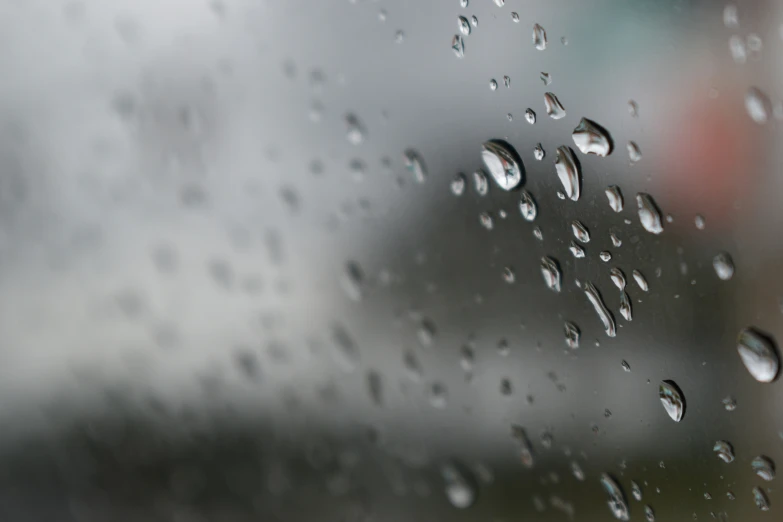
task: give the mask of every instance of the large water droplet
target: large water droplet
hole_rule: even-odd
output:
[[[612,337],[616,337],[616,326],[614,318],[606,306],[602,298],[600,293],[592,283],[588,282],[585,286],[585,293],[588,299],[593,306],[604,327],[607,336]]]
[[[579,259],[584,258],[586,254],[584,248],[579,245],[572,240],[569,245],[569,250],[573,256],[575,258]]]
[[[505,190],[511,190],[517,187],[523,180],[523,171],[524,167],[522,161],[517,152],[510,144],[503,140],[497,139],[493,139],[484,143],[482,149],[482,159],[493,178],[499,186]]]
[[[626,288],[626,279],[624,274],[621,269],[617,268],[618,267],[614,267],[610,269],[609,275],[612,281],[619,290],[622,291]]]
[[[452,193],[456,196],[461,196],[464,192],[467,181],[465,175],[461,173],[455,175],[450,184],[450,188]]]
[[[566,146],[559,146],[556,152],[555,168],[564,190],[567,197],[573,201],[578,201],[581,194],[581,170],[572,150]]]
[[[767,383],[772,382],[776,378],[779,368],[779,358],[776,347],[771,339],[750,328],[746,328],[740,332],[737,342],[737,349],[743,363],[749,372],[758,382]]]
[[[765,456],[757,456],[751,461],[751,466],[755,473],[761,478],[766,481],[770,481],[774,479],[775,475],[775,466],[772,460]]]
[[[638,193],[636,197],[639,218],[642,226],[645,230],[656,235],[663,232],[661,213],[655,202],[651,196],[645,193]]]
[[[461,35],[454,35],[452,39],[451,46],[452,49],[457,58],[464,58],[464,41]]]
[[[726,463],[730,463],[734,461],[735,457],[734,452],[732,445],[728,442],[723,440],[719,440],[714,443],[713,450],[716,454],[722,461]]]
[[[406,169],[412,173],[415,180],[419,183],[423,183],[427,177],[427,170],[425,165],[418,152],[413,149],[408,149],[404,151],[404,156],[403,158]]]
[[[531,222],[536,219],[537,213],[537,206],[532,194],[525,190],[521,191],[521,196],[519,204],[520,213],[525,220]]]
[[[769,511],[770,507],[769,501],[766,495],[760,487],[755,486],[752,490],[755,505],[762,511]]]
[[[601,485],[609,496],[608,505],[614,517],[622,521],[629,521],[629,510],[624,493],[618,483],[607,473],[603,473],[600,479]]]
[[[610,235],[610,239],[614,247],[618,247],[622,246],[622,241],[615,233],[611,233]]]
[[[727,252],[722,252],[713,257],[713,267],[718,277],[722,280],[726,281],[731,279],[734,273],[734,265],[731,257]]]
[[[646,505],[644,508],[646,522],[654,522],[655,518],[654,511],[650,505]]]
[[[362,143],[365,138],[366,132],[362,124],[356,115],[350,113],[345,116],[345,121],[347,129],[346,134],[346,138],[351,144],[356,145]]]
[[[537,50],[542,50],[546,49],[547,43],[547,38],[546,33],[543,27],[537,23],[533,27],[532,42],[533,40],[534,45]]]
[[[620,299],[620,308],[619,306],[620,313],[625,320],[629,322],[632,321],[632,307],[630,299],[626,292],[621,292]]]
[[[612,152],[613,146],[612,139],[608,131],[593,121],[583,117],[577,127],[573,129],[572,137],[575,144],[583,154],[593,154],[603,158]]]
[[[562,118],[566,116],[566,112],[565,109],[555,94],[551,92],[548,92],[544,94],[545,100],[545,105],[547,114],[552,118],[557,120]]]
[[[489,188],[489,184],[488,177],[483,170],[479,169],[473,173],[474,185],[475,191],[481,196],[485,196],[488,192]]]
[[[616,212],[620,212],[623,210],[624,202],[621,190],[617,185],[610,185],[605,191],[610,207]]]
[[[534,458],[531,444],[524,428],[516,424],[511,424],[511,435],[513,440],[517,443],[520,459],[523,465],[527,468],[532,468],[534,464]]]
[[[534,111],[530,108],[527,108],[525,112],[525,117],[526,121],[530,124],[535,124],[536,120],[536,115]]]
[[[750,87],[746,93],[745,98],[745,106],[748,113],[752,120],[759,124],[765,124],[769,118],[772,110],[772,106],[768,96],[762,91],[755,87]]]
[[[627,149],[629,156],[630,161],[633,163],[640,161],[642,157],[641,151],[638,145],[633,141],[629,141],[627,145]]]
[[[572,232],[575,238],[582,243],[588,243],[590,240],[590,235],[588,229],[579,220],[574,220],[571,224]]]
[[[449,463],[442,466],[441,473],[445,486],[445,493],[450,503],[455,507],[459,509],[464,509],[470,507],[475,501],[477,489],[475,482],[465,469],[455,463]]]
[[[637,270],[633,270],[632,274],[634,279],[636,283],[642,291],[646,292],[650,289],[646,279],[641,272]]]
[[[631,481],[631,489],[633,498],[638,501],[641,501],[643,497],[642,496],[642,492],[640,486],[635,481]]]
[[[599,259],[603,262],[607,263],[607,262],[611,261],[612,257],[612,256],[611,252],[607,251],[601,251],[599,254]]]
[[[561,292],[561,272],[557,260],[551,257],[541,257],[541,273],[548,288],[556,292]]]
[[[541,143],[539,143],[534,146],[534,158],[539,161],[543,160],[545,156],[545,152]]]
[[[667,414],[676,422],[680,422],[684,416],[686,404],[684,396],[678,386],[673,381],[667,380],[660,383],[659,390],[659,398]]]
[[[469,35],[471,32],[471,26],[469,21],[463,16],[458,16],[458,28],[460,32],[464,35]]]
[[[566,344],[569,348],[574,349],[578,348],[581,334],[581,332],[577,325],[571,322],[565,322],[564,327]]]

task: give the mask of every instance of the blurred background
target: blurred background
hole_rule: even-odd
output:
[[[738,353],[738,334],[747,327],[764,336],[759,359],[778,368],[775,338],[783,339],[782,211],[783,13],[780,2],[472,0],[0,0],[0,515],[14,521],[434,521],[764,520],[783,510],[773,469],[783,456],[782,384],[758,382]],[[482,162],[482,143],[502,138],[515,149],[523,165],[521,185],[507,192]],[[571,147],[581,173],[581,198],[563,200],[555,163],[560,146]],[[583,153],[572,133],[584,117],[600,125],[613,147],[606,157]],[[658,396],[661,381],[672,381],[685,406],[680,422],[673,421]],[[636,210],[638,193],[651,195],[664,232],[649,233]],[[596,287],[618,330],[610,337],[584,290]],[[563,290],[548,289],[540,267],[544,255],[556,261]],[[605,192],[612,185],[622,193],[622,211],[614,211]],[[519,209],[526,196],[538,209],[530,222]],[[728,441],[733,455],[718,458],[715,441]],[[574,220],[589,231],[589,243],[574,237]],[[563,110],[547,110],[546,93],[553,93]]]

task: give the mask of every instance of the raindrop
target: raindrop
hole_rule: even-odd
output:
[[[762,511],[768,511],[770,508],[768,499],[765,493],[757,486],[752,489],[755,505]]]
[[[398,30],[395,34],[395,42],[399,44],[400,44],[404,41],[405,37],[405,35],[404,31],[400,30]]]
[[[420,364],[416,355],[413,351],[406,351],[403,356],[403,364],[407,372],[409,378],[414,381],[419,381],[422,376],[422,369]]]
[[[527,108],[525,112],[525,117],[526,121],[530,124],[535,124],[536,120],[536,116],[535,112],[531,109]]]
[[[747,52],[744,39],[737,35],[735,35],[729,38],[729,48],[733,59],[735,63],[742,64],[746,62],[747,58]]]
[[[520,213],[525,220],[530,222],[534,221],[537,216],[537,205],[531,193],[525,190],[521,191],[521,196],[519,204]]]
[[[549,73],[545,72],[541,72],[540,74],[540,78],[544,85],[548,85],[551,84],[551,76]]]
[[[770,481],[774,479],[775,475],[775,467],[772,460],[765,456],[757,456],[751,461],[751,466],[755,473],[761,478],[766,481]]]
[[[540,433],[540,441],[542,446],[546,449],[551,449],[554,439],[552,435],[549,431],[545,430]]]
[[[463,16],[458,16],[458,28],[462,35],[469,35],[471,32],[471,26],[468,20]]]
[[[564,326],[565,336],[566,345],[571,349],[575,349],[579,347],[579,343],[581,332],[577,325],[571,322],[565,322]]]
[[[500,387],[500,391],[501,395],[506,396],[510,396],[513,392],[513,388],[512,384],[510,380],[506,378],[501,380]]]
[[[506,116],[508,121],[511,122],[513,120],[513,116],[512,113],[507,113],[507,115]]]
[[[579,259],[584,258],[586,254],[584,248],[579,245],[573,241],[571,241],[569,247],[569,251],[572,253],[573,257]]]
[[[627,149],[629,156],[630,161],[633,163],[639,162],[642,156],[639,146],[633,141],[629,141],[627,145]]]
[[[649,287],[646,279],[641,272],[637,270],[633,270],[632,274],[635,281],[637,285],[642,291],[647,292],[649,289]]]
[[[612,254],[608,251],[601,251],[599,254],[599,259],[605,263],[611,261],[612,257]]]
[[[489,185],[488,178],[486,174],[483,170],[479,169],[473,173],[474,184],[475,190],[480,196],[484,196],[488,193]]]
[[[615,321],[612,315],[609,311],[604,303],[600,293],[593,284],[588,282],[585,286],[585,293],[595,310],[605,329],[607,336],[612,337],[616,337],[616,328]]]
[[[606,473],[603,473],[600,479],[601,485],[609,496],[608,503],[610,510],[615,518],[622,521],[629,521],[629,510],[624,493],[619,485],[611,476]]]
[[[582,243],[590,243],[590,235],[588,230],[579,220],[574,220],[571,224],[572,232],[575,238]]]
[[[626,288],[626,279],[621,269],[617,268],[618,267],[614,267],[610,270],[609,274],[612,281],[619,290],[622,291]]]
[[[533,467],[534,463],[534,458],[531,444],[524,428],[516,424],[511,424],[511,435],[513,440],[517,443],[520,459],[523,465],[528,469]]]
[[[711,494],[709,492],[705,492],[703,496],[704,496],[705,500],[711,500],[712,498]]]
[[[362,298],[364,282],[364,274],[359,264],[353,261],[351,261],[346,264],[344,275],[342,279],[342,286],[347,296],[354,301],[360,301]]]
[[[733,397],[729,396],[722,400],[722,404],[724,405],[724,409],[727,411],[733,411],[735,410],[737,405],[736,401]]]
[[[639,218],[643,228],[647,231],[656,235],[663,232],[663,228],[660,210],[651,196],[645,193],[638,193],[636,197]]]
[[[613,144],[611,136],[603,127],[592,121],[583,117],[577,127],[573,129],[572,136],[573,140],[576,145],[583,154],[593,154],[601,157],[605,157],[611,153],[613,148]]]
[[[635,481],[631,481],[631,489],[633,498],[637,501],[641,502],[643,497],[642,496],[642,492],[640,486]]]
[[[464,192],[467,181],[465,175],[461,173],[455,175],[450,184],[450,188],[452,193],[456,196],[461,196]]]
[[[605,191],[610,207],[616,212],[621,212],[624,206],[624,202],[621,190],[617,185],[610,185]]]
[[[494,3],[499,7],[503,7],[505,3],[505,0],[494,0]]]
[[[633,100],[629,100],[628,103],[628,108],[629,114],[633,117],[638,117],[638,104]]]
[[[752,59],[757,60],[761,59],[761,53],[763,46],[763,42],[761,38],[758,34],[752,33],[747,36],[746,40],[746,44],[749,51]]]
[[[448,395],[447,389],[444,384],[436,382],[432,384],[429,394],[430,405],[438,409],[442,409],[446,407],[447,403]]]
[[[451,46],[452,49],[457,58],[464,58],[464,41],[461,35],[454,35],[452,39]]]
[[[426,179],[428,174],[425,165],[418,152],[413,149],[408,149],[404,151],[404,164],[406,169],[412,173],[415,180],[419,183],[423,183]]]
[[[500,187],[507,191],[516,188],[523,180],[523,163],[516,150],[508,142],[498,139],[493,139],[484,143],[482,147],[482,160],[493,178]]]
[[[739,23],[738,12],[737,6],[733,4],[729,4],[725,6],[723,13],[723,19],[724,25],[728,28],[734,28],[738,27]]]
[[[463,8],[467,8],[469,3],[469,0],[460,0],[460,6]]]
[[[684,416],[686,405],[684,396],[678,386],[671,380],[661,381],[659,388],[659,397],[667,414],[676,422],[680,422]]]
[[[731,279],[734,273],[734,265],[731,257],[727,252],[722,252],[713,257],[713,267],[718,277],[722,280],[726,281]]]
[[[564,36],[560,38],[560,40],[562,45],[567,46],[569,42],[567,38]]]
[[[547,43],[547,38],[546,33],[543,27],[536,23],[533,28],[532,38],[534,45],[537,50],[542,50],[546,49]]]
[[[651,506],[647,504],[644,508],[646,522],[654,522],[655,518],[654,512]]]
[[[515,273],[513,269],[509,267],[505,267],[503,271],[503,278],[505,282],[509,284],[513,284],[515,281]]]
[[[776,378],[779,368],[779,359],[776,347],[771,339],[769,339],[751,328],[746,328],[740,332],[737,342],[737,349],[743,363],[749,372],[758,382],[767,383],[772,382]]]
[[[727,491],[726,495],[729,500],[735,500],[735,496],[733,492],[731,491]]]
[[[460,364],[464,372],[468,373],[472,371],[475,359],[474,350],[468,345],[463,345],[461,349],[461,355]]]
[[[494,225],[493,217],[487,212],[483,212],[479,214],[479,220],[482,226],[488,230],[492,230]]]
[[[513,22],[518,23],[520,20],[519,14],[516,12],[512,12],[511,15]]]
[[[548,288],[559,293],[561,290],[561,273],[558,262],[554,258],[548,257],[541,257],[541,273]]]
[[[504,338],[503,338],[498,341],[497,347],[498,351],[498,353],[502,356],[507,356],[510,352],[510,346],[508,340]]]
[[[496,80],[495,79],[491,79],[489,83],[489,86],[492,91],[494,91],[497,89],[498,85]]]
[[[629,372],[631,371],[631,368],[628,362],[624,360],[621,363],[621,365],[624,370],[624,371]]]
[[[623,244],[621,240],[616,234],[612,233],[611,232],[610,237],[611,241],[614,247],[619,247]]]
[[[350,113],[345,116],[345,121],[347,128],[346,137],[349,142],[354,145],[357,145],[363,142],[365,138],[366,132],[358,117],[351,113]]]
[[[632,321],[632,307],[630,299],[626,292],[622,292],[620,296],[620,313],[623,317],[628,322]]]
[[[505,75],[504,76],[504,84],[506,88],[510,88],[511,80],[509,76]]]
[[[536,239],[540,241],[543,241],[543,235],[541,230],[539,227],[535,227],[533,230],[533,234]]]
[[[697,229],[702,230],[704,229],[706,224],[705,221],[704,217],[700,215],[696,215],[694,219],[694,222]]]
[[[543,148],[541,143],[537,143],[535,147],[534,148],[534,158],[539,161],[543,160],[545,156],[545,152]]]
[[[563,106],[555,94],[551,92],[547,92],[544,96],[545,100],[545,105],[547,114],[553,119],[557,120],[562,118],[566,116],[566,112]]]
[[[478,20],[477,16],[473,15],[471,18],[471,22],[474,28],[478,26]]]
[[[755,87],[750,87],[746,93],[745,98],[745,106],[748,113],[752,120],[759,124],[765,124],[767,121],[772,110],[771,103],[767,95],[759,89]]]
[[[566,146],[559,146],[556,152],[555,168],[564,190],[567,197],[573,201],[578,201],[581,193],[581,170],[572,150]]]
[[[584,481],[585,479],[585,475],[583,471],[579,465],[577,461],[572,461],[571,464],[571,469],[573,474],[576,479],[580,481]]]
[[[425,318],[421,320],[417,332],[418,339],[422,346],[427,347],[432,345],[436,334],[436,329],[434,323],[430,320]]]
[[[719,440],[714,443],[713,450],[722,461],[726,463],[730,463],[734,461],[735,457],[732,445],[728,441]]]
[[[450,463],[441,466],[441,475],[445,484],[445,493],[450,503],[456,508],[461,509],[465,509],[471,506],[475,501],[477,489],[475,482],[462,467],[454,463]]]

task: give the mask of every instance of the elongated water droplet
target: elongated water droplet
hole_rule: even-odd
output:
[[[572,240],[569,245],[569,250],[573,256],[575,258],[579,259],[584,258],[586,254],[584,248],[579,245]]]
[[[345,292],[350,299],[354,301],[361,301],[363,294],[364,278],[364,274],[359,264],[353,261],[351,261],[346,264],[345,271],[342,281],[342,285]]]
[[[578,201],[581,194],[581,170],[572,150],[566,146],[559,146],[556,152],[555,168],[564,190],[567,197],[573,201]]]
[[[535,112],[531,109],[527,108],[525,112],[525,117],[526,121],[530,124],[535,124],[536,120],[536,116]]]
[[[450,184],[450,188],[452,193],[456,196],[461,196],[464,192],[467,181],[465,175],[461,173],[455,175]]]
[[[631,482],[631,487],[632,495],[634,499],[641,502],[642,500],[642,492],[640,486],[634,481]]]
[[[494,0],[494,3],[499,7],[503,7],[505,3],[505,0]]]
[[[719,459],[726,463],[730,463],[735,460],[734,451],[732,446],[728,441],[720,440],[715,442],[713,449]]]
[[[621,363],[622,368],[627,372],[630,372],[631,370],[630,364],[626,361],[624,359]]]
[[[407,170],[411,172],[415,180],[419,183],[423,183],[427,177],[427,170],[425,165],[418,152],[413,149],[408,149],[404,151],[404,164]]]
[[[637,117],[638,115],[638,104],[633,100],[629,100],[628,103],[628,108],[629,114],[633,117]]]
[[[537,206],[532,194],[525,190],[521,191],[521,196],[519,204],[520,213],[525,220],[530,222],[534,221],[537,215]]]
[[[755,505],[762,511],[769,511],[770,507],[769,501],[766,495],[760,487],[755,486],[752,490]]]
[[[759,124],[765,124],[768,120],[772,111],[772,105],[768,96],[762,91],[755,87],[750,87],[746,93],[745,98],[745,106],[748,113],[752,120]]]
[[[718,277],[722,280],[726,281],[731,279],[734,273],[734,265],[731,257],[727,252],[722,252],[713,257],[713,267]]]
[[[584,481],[585,479],[585,475],[582,469],[578,463],[577,461],[572,461],[571,464],[571,469],[573,474],[576,479],[580,481]]]
[[[733,4],[729,4],[724,7],[723,15],[723,19],[725,27],[732,29],[738,27],[739,23],[738,12],[737,6]]]
[[[505,267],[503,271],[503,278],[505,282],[509,284],[513,284],[515,281],[515,273],[513,269],[509,267]]]
[[[518,23],[520,20],[519,14],[516,12],[512,12],[511,15],[512,20],[514,23]]]
[[[590,235],[588,230],[579,220],[574,220],[571,224],[572,232],[575,238],[579,241],[583,243],[590,243]]]
[[[757,456],[751,461],[751,466],[755,473],[761,478],[766,481],[770,481],[774,479],[775,475],[775,466],[772,460],[765,456]]]
[[[556,292],[561,292],[561,272],[557,260],[551,257],[541,257],[541,273],[548,288]]]
[[[489,86],[492,91],[494,91],[497,89],[498,85],[496,80],[495,79],[491,79],[489,83]]]
[[[366,132],[362,124],[356,115],[350,113],[345,116],[345,121],[347,129],[346,133],[346,137],[349,142],[354,145],[357,145],[363,142]]]
[[[643,291],[646,292],[650,289],[646,279],[641,272],[637,270],[633,270],[632,273],[634,279],[639,288]]]
[[[620,296],[620,308],[619,306],[620,313],[625,320],[629,322],[632,321],[632,307],[630,299],[626,292],[622,292]]]
[[[704,217],[700,215],[696,215],[694,219],[694,222],[697,229],[702,230],[705,228],[706,223]]]
[[[493,178],[500,187],[507,191],[515,188],[523,181],[524,167],[522,161],[517,152],[510,144],[503,140],[497,139],[493,139],[484,143],[482,149],[482,159]]]
[[[747,51],[744,39],[740,36],[734,35],[729,38],[729,48],[732,58],[736,63],[740,64],[744,64],[747,60]]]
[[[605,191],[610,207],[616,212],[620,212],[623,210],[624,202],[621,190],[617,185],[610,185]]]
[[[656,235],[663,232],[661,213],[654,200],[650,195],[643,193],[638,193],[636,197],[637,202],[638,214],[642,227],[647,231]]]
[[[546,86],[550,84],[551,84],[551,76],[549,73],[545,72],[541,72],[540,74],[540,78],[544,85]]]
[[[655,518],[654,511],[650,505],[646,505],[644,508],[646,522],[654,522]]]
[[[573,130],[572,137],[575,144],[583,154],[593,154],[603,158],[612,152],[613,146],[613,142],[610,134],[603,127],[589,119],[582,118],[577,127]]]
[[[468,471],[456,463],[449,463],[441,466],[441,475],[444,481],[445,489],[445,493],[450,503],[456,508],[461,509],[465,509],[471,506],[475,501],[477,489],[474,479],[469,475]]]
[[[506,88],[510,88],[511,82],[510,76],[504,75],[504,85]]]
[[[541,229],[538,227],[534,227],[533,232],[534,237],[538,240],[541,241],[543,241],[543,235]]]
[[[458,16],[458,28],[460,32],[464,35],[469,35],[471,32],[471,26],[468,20],[463,16]]]
[[[516,424],[511,424],[511,435],[513,440],[517,443],[520,459],[523,465],[528,469],[533,467],[534,463],[534,458],[531,444],[524,428]]]
[[[547,92],[544,96],[545,105],[547,114],[554,120],[561,119],[566,116],[566,111],[565,109],[555,94],[551,92]]]
[[[737,349],[743,363],[748,371],[758,382],[767,383],[774,381],[778,373],[779,367],[779,358],[777,349],[772,340],[755,330],[750,328],[746,328],[740,332],[737,342]]]
[[[471,18],[471,22],[473,27],[476,28],[478,25],[478,19],[476,15],[473,15]]]
[[[473,173],[474,184],[475,190],[480,196],[485,196],[488,192],[489,188],[489,184],[488,177],[483,170],[479,169]]]
[[[612,337],[616,337],[616,324],[613,316],[606,306],[602,298],[600,293],[592,283],[588,282],[585,286],[585,293],[588,299],[593,306],[604,327],[607,336]]]
[[[609,275],[612,281],[619,290],[622,291],[626,288],[626,279],[622,270],[616,267],[610,269]]]
[[[599,259],[605,263],[611,261],[612,257],[612,254],[608,251],[601,251],[599,254]]]
[[[569,348],[574,349],[578,348],[581,334],[581,332],[577,325],[571,322],[565,322],[564,327],[566,344]]]
[[[452,39],[451,46],[452,49],[457,58],[464,58],[464,41],[461,35],[454,35]]]
[[[619,484],[607,473],[602,473],[600,480],[601,484],[608,496],[608,505],[613,516],[617,519],[623,521],[629,521],[629,510],[625,496]]]
[[[612,233],[610,235],[610,239],[614,247],[619,247],[623,244],[621,240],[616,234]]]
[[[629,141],[627,145],[627,149],[629,156],[630,162],[635,163],[641,160],[642,156],[639,146],[633,141]]]
[[[482,226],[488,230],[492,230],[494,226],[494,221],[491,215],[487,212],[483,212],[479,214],[479,220]]]
[[[534,148],[534,158],[539,161],[543,160],[545,156],[545,152],[543,148],[541,143],[538,143]]]
[[[438,409],[443,409],[447,406],[448,398],[448,391],[445,385],[439,382],[436,382],[431,385],[429,392],[429,401],[431,406]]]
[[[543,27],[537,23],[533,27],[532,42],[533,40],[534,45],[537,50],[545,50],[547,45],[547,38],[546,33]]]
[[[684,416],[686,404],[684,396],[678,386],[673,381],[667,380],[660,383],[659,390],[659,398],[667,414],[676,422],[680,422]]]

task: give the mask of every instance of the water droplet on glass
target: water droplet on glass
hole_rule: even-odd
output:
[[[560,38],[560,40],[562,45],[567,46],[569,42],[567,38],[564,36]]]
[[[585,286],[585,293],[588,299],[593,306],[604,327],[606,335],[610,337],[616,337],[616,326],[614,318],[606,306],[602,298],[600,293],[593,284],[588,282]]]
[[[631,487],[632,495],[634,499],[640,502],[642,499],[642,492],[640,486],[635,481],[631,481]]]
[[[727,252],[722,252],[713,257],[713,267],[717,275],[720,279],[725,281],[731,279],[734,273],[734,265],[731,257]]]
[[[610,510],[615,518],[622,521],[629,521],[629,510],[624,493],[618,483],[607,473],[602,473],[600,480],[601,484],[605,491],[609,495],[608,504]]]
[[[513,284],[515,281],[515,273],[513,269],[509,267],[505,267],[503,271],[503,278],[505,282],[509,284]]]
[[[512,113],[507,113],[507,115],[506,116],[508,121],[511,122],[513,120],[513,116]]]
[[[536,239],[540,241],[543,241],[543,235],[541,230],[539,227],[535,227],[533,230],[533,234]]]
[[[516,424],[511,424],[511,434],[512,438],[517,444],[521,462],[527,468],[532,468],[534,464],[534,458],[531,444],[524,428]]]
[[[559,146],[556,152],[555,168],[564,190],[567,197],[573,201],[578,201],[581,194],[581,170],[572,150],[566,146]]]
[[[586,254],[584,248],[579,245],[573,241],[571,241],[569,246],[569,250],[573,256],[575,258],[579,259],[584,258]]]
[[[736,402],[734,398],[730,396],[728,396],[722,400],[722,404],[724,405],[724,409],[727,411],[734,411],[736,408]]]
[[[738,64],[744,64],[747,60],[747,52],[745,42],[741,36],[734,35],[729,38],[729,48],[733,61]]]
[[[759,124],[765,124],[769,118],[772,108],[771,103],[767,95],[759,89],[755,87],[750,87],[746,93],[745,98],[745,106],[748,113],[752,120]]]
[[[398,30],[395,34],[395,42],[399,44],[403,43],[404,39],[405,39],[405,35],[404,31],[400,30]]]
[[[346,137],[350,144],[356,145],[361,144],[365,137],[366,132],[358,117],[351,113],[350,113],[345,116],[345,121],[347,128]]]
[[[461,355],[460,364],[464,372],[468,373],[472,371],[475,359],[474,352],[470,345],[463,345],[461,349]]]
[[[734,28],[738,27],[739,23],[738,12],[736,5],[732,4],[727,4],[724,9],[723,14],[723,19],[724,25],[728,28]]]
[[[488,193],[489,185],[488,178],[486,174],[483,170],[479,169],[473,173],[474,184],[475,190],[480,196],[484,196]]]
[[[639,218],[643,228],[647,231],[656,235],[663,232],[663,228],[660,210],[651,196],[644,193],[638,193],[636,197]]]
[[[566,112],[563,106],[555,94],[551,92],[547,92],[544,96],[545,105],[547,114],[553,119],[557,120],[562,118],[566,116]]]
[[[726,463],[730,463],[734,461],[735,457],[732,445],[726,441],[720,440],[714,443],[713,450],[717,455],[719,459]]]
[[[535,112],[531,109],[527,108],[525,112],[525,117],[526,121],[530,124],[535,124],[536,120],[536,116]]]
[[[425,165],[418,152],[413,149],[408,149],[404,151],[403,157],[405,168],[412,173],[415,180],[419,183],[423,183],[427,177],[427,170]]]
[[[460,0],[460,6],[463,8],[467,8],[469,4],[469,0]]]
[[[584,481],[585,479],[585,475],[583,471],[579,465],[576,461],[572,461],[571,464],[571,469],[573,474],[576,479],[580,481]]]
[[[484,143],[482,147],[482,160],[493,178],[498,185],[505,190],[511,190],[517,187],[523,180],[523,173],[524,165],[516,150],[508,142],[498,139],[493,139]]]
[[[605,263],[611,261],[612,257],[612,254],[608,251],[601,251],[599,254],[599,259]]]
[[[641,272],[637,270],[633,270],[632,275],[637,285],[642,291],[647,292],[649,289],[649,287],[646,279]]]
[[[761,52],[763,48],[763,42],[760,36],[756,33],[752,33],[747,36],[746,41],[747,48],[749,52],[751,59],[758,60],[761,58]]]
[[[572,137],[575,144],[583,154],[593,154],[603,158],[612,152],[613,146],[612,138],[609,133],[601,126],[589,119],[583,118],[572,133]]]
[[[735,500],[735,496],[733,492],[731,491],[727,491],[726,495],[729,500]]]
[[[445,487],[445,493],[450,503],[456,508],[461,509],[465,509],[471,506],[475,501],[477,489],[475,482],[466,470],[462,469],[462,467],[455,463],[450,463],[441,466],[441,475],[444,481]]]
[[[616,234],[612,233],[610,235],[610,239],[614,247],[619,247],[623,244],[621,240]]]
[[[565,322],[564,327],[566,344],[569,348],[574,349],[579,348],[579,343],[581,332],[577,325],[571,322]]]
[[[471,22],[474,28],[478,26],[478,19],[476,15],[473,15],[471,18]]]
[[[769,501],[765,493],[757,486],[752,489],[755,505],[762,511],[769,511],[770,507]]]
[[[539,161],[543,160],[545,156],[545,152],[543,148],[541,143],[538,143],[534,148],[533,153],[534,151],[534,158]]]
[[[625,290],[626,284],[626,279],[621,269],[617,268],[618,267],[614,267],[609,271],[610,278],[617,288],[621,291]]]
[[[632,307],[630,299],[626,292],[622,292],[620,295],[620,308],[619,306],[620,313],[625,320],[629,322],[632,321]]]
[[[487,212],[483,212],[479,214],[479,220],[482,226],[488,230],[492,230],[494,225],[493,217]]]
[[[639,162],[642,156],[639,146],[633,141],[629,141],[627,145],[627,149],[629,156],[630,161],[633,163]]]
[[[680,422],[684,416],[686,404],[684,396],[678,386],[672,381],[662,381],[659,387],[659,397],[667,414],[676,422]]]
[[[420,344],[425,347],[428,347],[432,345],[436,334],[436,329],[434,323],[430,320],[425,318],[421,320],[417,330],[417,334]]]
[[[345,271],[342,281],[343,288],[349,298],[354,301],[359,301],[362,299],[364,280],[364,275],[362,270],[358,263],[351,261],[346,264]]]
[[[703,496],[704,496],[705,500],[711,500],[712,498],[711,494],[709,492],[705,492]]]
[[[572,232],[575,238],[579,241],[583,243],[588,243],[590,240],[590,235],[588,230],[579,220],[574,220],[571,224]]]
[[[779,358],[776,347],[771,339],[750,328],[746,328],[740,332],[737,342],[737,349],[743,363],[748,371],[758,382],[767,383],[772,382],[776,378],[779,368]]]
[[[467,181],[465,175],[461,173],[455,175],[450,184],[450,188],[452,193],[456,196],[461,196],[464,192]]]
[[[505,3],[505,0],[494,0],[494,3],[499,7],[503,7]]]
[[[489,83],[489,86],[492,91],[494,91],[497,89],[498,85],[496,80],[495,79],[491,79]]]
[[[561,292],[561,273],[558,262],[553,257],[541,257],[541,273],[548,288],[556,292]]]
[[[505,75],[504,76],[504,84],[506,88],[510,88],[511,80],[509,76]]]
[[[518,23],[520,20],[519,14],[516,12],[512,12],[511,15],[512,20],[514,23]]]
[[[637,117],[638,115],[638,104],[633,100],[629,100],[628,103],[628,108],[629,114],[633,117]]]
[[[757,476],[766,481],[770,481],[774,479],[775,475],[775,466],[772,460],[765,456],[756,456],[751,462],[751,466]]]
[[[533,28],[532,38],[534,45],[537,50],[542,50],[546,49],[547,43],[547,38],[546,33],[543,27],[536,23]]]
[[[452,49],[457,58],[464,58],[464,41],[461,35],[454,35],[452,39],[451,46]]]
[[[522,190],[519,205],[520,212],[522,216],[525,220],[530,222],[534,221],[537,215],[537,206],[532,194],[525,190]]]
[[[458,16],[458,28],[462,35],[469,35],[471,32],[471,26],[468,20],[463,16]]]
[[[654,512],[651,506],[647,505],[644,508],[646,522],[654,522],[655,518]]]
[[[616,212],[620,212],[623,210],[624,202],[621,190],[617,185],[610,185],[605,191],[610,207]]]
[[[541,72],[540,74],[540,78],[543,83],[545,86],[551,84],[552,79],[550,74],[546,72]]]
[[[385,11],[387,10],[381,9],[378,14],[378,17],[379,21],[384,22],[385,22],[387,17],[387,12]]]
[[[628,362],[624,360],[622,360],[621,363],[621,365],[624,371],[629,372],[631,371],[631,368]]]
[[[438,409],[442,409],[446,407],[447,403],[448,395],[448,391],[444,384],[436,382],[432,384],[429,394],[430,405]]]

